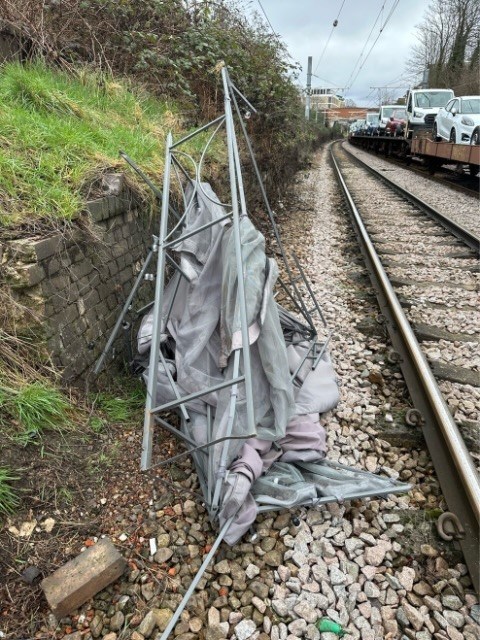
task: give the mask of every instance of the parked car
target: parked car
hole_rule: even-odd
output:
[[[449,89],[414,89],[409,91],[406,104],[406,108],[407,122],[405,128],[405,137],[411,138],[415,130],[422,129],[431,129],[440,108],[445,106],[449,101],[455,97],[453,91]]]
[[[378,135],[385,135],[386,126],[389,119],[393,113],[394,109],[398,109],[398,105],[381,105],[379,114]]]
[[[353,123],[351,124],[349,130],[350,134],[356,134],[358,135],[362,133],[365,127],[365,123],[366,123],[365,119],[358,119]]]
[[[476,137],[478,141],[478,128],[480,125],[480,96],[465,96],[453,98],[445,107],[440,109],[436,117],[433,127],[433,140],[445,140],[459,144],[470,144],[476,128]],[[479,144],[474,141],[473,144]]]
[[[470,144],[475,145],[480,145],[480,127],[477,126],[473,131],[471,138]]]
[[[365,135],[376,135],[378,131],[379,119],[379,112],[375,113],[371,112],[366,114],[366,120]]]
[[[399,136],[403,135],[404,129],[406,122],[406,112],[405,108],[396,108],[393,112],[388,121],[386,125],[385,135],[395,136]]]

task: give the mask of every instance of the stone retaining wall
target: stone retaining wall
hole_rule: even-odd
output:
[[[2,242],[0,250],[2,269],[1,287],[25,310],[18,324],[20,330],[28,328],[44,342],[55,366],[61,370],[65,382],[78,382],[88,377],[95,361],[101,352],[146,256],[151,242],[152,225],[146,214],[142,213],[130,193],[123,192],[90,202],[87,206],[91,221],[81,217],[67,232],[53,234],[48,237],[30,237]],[[139,304],[148,302],[153,288],[148,284],[140,289]]]

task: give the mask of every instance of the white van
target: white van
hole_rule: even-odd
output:
[[[447,89],[414,89],[409,91],[406,104],[407,123],[405,129],[405,137],[411,138],[414,130],[422,129],[432,129],[435,118],[440,108],[445,106],[454,96],[453,90]]]

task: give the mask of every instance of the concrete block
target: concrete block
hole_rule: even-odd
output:
[[[80,279],[91,274],[93,270],[93,266],[90,260],[84,258],[74,266],[73,272],[76,278]]]
[[[95,289],[90,289],[92,290],[88,291],[84,297],[84,301],[85,307],[86,309],[90,309],[100,302],[100,297],[98,293]]]
[[[62,327],[59,332],[61,338],[64,345],[70,345],[75,340],[77,336],[72,325],[68,325],[63,327]]]
[[[47,273],[47,277],[50,278],[59,272],[62,267],[62,266],[60,262],[57,258],[50,258],[52,259],[48,260],[44,263]]]
[[[109,217],[109,209],[108,202],[107,198],[99,198],[101,199],[94,200],[87,203],[87,209],[90,215],[95,222],[99,222]]]
[[[30,264],[28,265],[19,265],[15,266],[7,265],[4,268],[5,280],[12,288],[19,289],[28,288],[39,284],[45,277],[45,271],[39,264]]]
[[[104,538],[81,554],[58,569],[54,573],[43,580],[41,586],[54,615],[59,619],[67,615],[80,606],[121,576],[127,563],[108,538]]]

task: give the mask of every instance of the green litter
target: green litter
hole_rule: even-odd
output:
[[[336,634],[340,637],[344,636],[346,633],[341,626],[337,623],[327,618],[322,618],[317,621],[316,625],[317,629],[321,632],[332,632]]]

